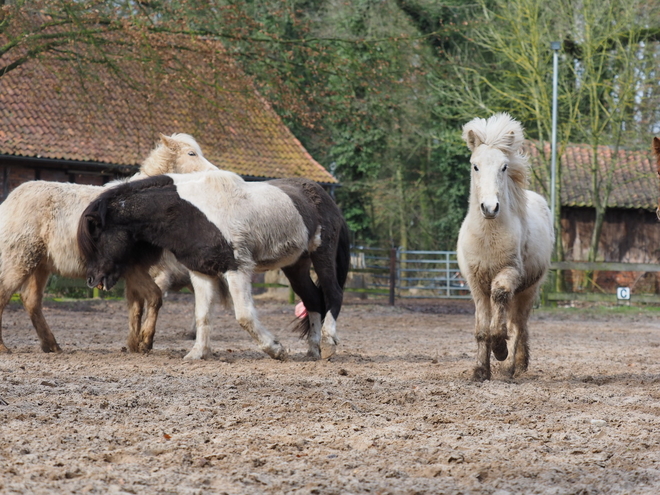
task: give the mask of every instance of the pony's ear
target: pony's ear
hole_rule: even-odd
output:
[[[654,152],[658,158],[659,156],[660,158],[660,138],[654,136],[652,145],[653,147]]]
[[[162,143],[168,148],[173,151],[174,151],[178,150],[180,146],[178,141],[172,138],[161,133],[159,136],[161,140]]]
[[[92,212],[85,215],[85,219],[86,229],[90,236],[93,240],[97,240],[100,236],[103,226],[102,220],[97,212]]]
[[[478,136],[473,130],[468,130],[465,136],[465,140],[469,149],[473,151],[482,143],[481,139]]]
[[[503,140],[503,144],[506,148],[510,149],[514,149],[514,147],[516,140],[516,133],[512,130],[513,131],[509,131],[504,137]]]
[[[464,125],[462,129],[462,138],[466,143],[469,149],[473,151],[485,141],[485,128],[486,120],[479,118],[475,118]]]

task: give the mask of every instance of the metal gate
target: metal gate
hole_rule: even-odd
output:
[[[412,251],[394,248],[390,249],[353,246],[351,258],[351,272],[364,274],[364,286],[367,290],[384,294],[389,293],[391,298],[438,298],[467,299],[471,297],[466,283],[459,270],[455,251]]]

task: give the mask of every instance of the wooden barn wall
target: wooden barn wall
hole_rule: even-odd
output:
[[[599,246],[598,260],[618,262],[652,263],[660,261],[660,224],[655,212],[641,209],[609,209],[606,214]],[[595,213],[591,208],[564,208],[562,210],[562,233],[566,259],[574,261],[586,261],[594,225]]]
[[[654,211],[638,209],[611,209],[607,211],[599,245],[598,260],[617,262],[644,263],[660,263],[660,223]],[[595,213],[591,208],[573,208],[562,207],[562,238],[564,245],[566,261],[587,261],[589,246],[594,225]],[[660,282],[658,274],[633,272],[600,272],[596,274],[596,284],[609,293],[619,286],[631,287],[635,292],[651,292],[656,293],[660,291]],[[580,290],[584,273],[575,272],[565,273],[567,283],[575,290]]]
[[[72,182],[80,184],[99,185],[103,185],[107,179],[102,176],[97,174],[77,173],[69,173],[63,169],[52,168],[52,169],[25,167],[12,164],[4,164],[0,162],[0,201],[3,201],[10,192],[21,184],[28,181],[35,180],[41,180],[63,182]]]

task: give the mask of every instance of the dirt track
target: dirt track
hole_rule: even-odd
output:
[[[410,309],[360,304],[347,304],[338,322],[342,344],[330,362],[305,362],[305,345],[286,329],[293,317],[292,305],[258,302],[263,322],[286,342],[293,359],[277,363],[259,352],[226,311],[220,312],[214,333],[214,358],[204,362],[185,362],[181,359],[193,343],[181,338],[192,317],[191,296],[177,295],[165,301],[154,351],[147,356],[122,353],[128,323],[123,302],[50,303],[46,314],[64,351],[58,355],[43,355],[24,310],[14,303],[4,315],[4,341],[15,352],[0,356],[0,395],[9,405],[0,405],[0,493],[300,493],[311,494],[380,493],[509,494],[660,494],[660,320],[650,312],[621,315],[607,312],[540,311],[534,314],[531,331],[532,364],[528,373],[510,382],[499,378],[479,385],[468,380],[476,347],[472,335],[473,316],[462,306],[426,306]]]

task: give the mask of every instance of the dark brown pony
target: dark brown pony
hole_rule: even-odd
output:
[[[340,312],[350,256],[348,228],[337,205],[319,184],[307,179],[284,179],[262,182],[246,182],[236,174],[224,170],[191,174],[171,174],[124,184],[106,192],[90,204],[80,219],[77,242],[86,261],[88,285],[110,289],[126,271],[136,266],[149,267],[158,260],[163,249],[171,251],[178,261],[191,271],[191,280],[194,288],[197,340],[186,359],[201,359],[210,356],[210,312],[217,295],[218,277],[227,279],[237,321],[257,342],[260,348],[274,359],[286,358],[286,350],[258,320],[251,293],[252,273],[281,268],[307,309],[307,315],[303,322],[302,334],[307,336],[310,357],[316,359],[333,355],[337,343],[336,320]],[[318,278],[316,284],[309,275],[312,265]]]

